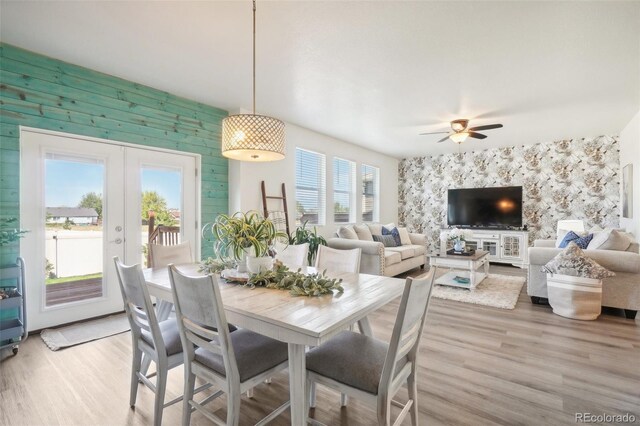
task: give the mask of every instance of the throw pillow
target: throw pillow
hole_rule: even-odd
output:
[[[372,233],[367,225],[354,225],[354,227],[353,228],[357,235],[359,240],[366,241],[374,241],[372,237]]]
[[[395,240],[396,244],[396,246],[401,246],[402,244],[398,229],[395,227],[391,228],[387,228],[387,225],[386,225],[382,227],[382,235],[392,235]]]
[[[557,232],[558,238],[557,236],[555,247],[557,248],[561,248],[560,245],[568,232],[574,232],[579,237],[583,237],[587,235],[587,233],[585,232],[578,232],[567,229],[559,229]]]
[[[367,224],[368,227],[372,235],[382,235],[382,225],[380,224]]]
[[[584,251],[575,243],[571,241],[567,247],[544,266],[542,267],[542,271],[548,273],[565,275],[596,279],[600,279],[615,276],[615,273],[603,267],[592,259],[586,256]]]
[[[595,234],[589,234],[583,237],[581,237],[573,231],[569,231],[565,236],[557,248],[566,248],[570,242],[574,242],[582,249],[587,249],[588,246],[594,235]]]
[[[383,243],[384,247],[397,247],[396,241],[392,235],[373,235],[373,239],[374,241]]]
[[[401,227],[397,227],[400,236],[401,244],[404,245],[410,245],[412,244],[409,233],[407,229],[408,228]]]
[[[626,251],[631,244],[631,239],[626,234],[611,228],[608,228],[603,231],[595,234],[588,246],[588,249],[610,250],[619,251]]]
[[[588,232],[591,233],[596,234],[594,233],[602,232],[604,229],[599,226],[600,225],[595,225],[591,228],[590,228]]]
[[[579,238],[581,238],[573,231],[568,231],[557,246],[557,248],[566,248],[569,243],[570,242]]]
[[[343,226],[338,229],[337,233],[340,238],[356,240],[358,240],[358,236],[354,230],[351,226]]]

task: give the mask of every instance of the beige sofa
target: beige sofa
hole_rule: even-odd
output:
[[[335,238],[327,239],[328,247],[344,250],[358,248],[362,249],[360,268],[360,273],[389,276],[394,276],[415,268],[424,267],[426,260],[426,236],[422,234],[408,233],[411,244],[406,244],[396,247],[384,247],[383,243],[370,240],[360,233],[357,238],[344,238],[339,235],[346,235],[339,230]],[[372,235],[380,235],[382,225],[376,224],[355,225],[357,227],[367,226]],[[344,228],[353,228],[353,226],[348,226]]]
[[[626,251],[588,249],[584,252],[591,258],[604,267],[616,273],[615,277],[603,279],[602,298],[602,305],[605,306],[624,309],[626,317],[633,319],[640,308],[640,258],[638,242],[633,241]],[[545,303],[547,298],[547,274],[542,271],[542,267],[558,254],[563,249],[555,248],[556,240],[534,240],[534,246],[529,248],[529,262],[527,292],[533,303]]]

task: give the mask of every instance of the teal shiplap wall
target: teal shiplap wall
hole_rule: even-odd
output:
[[[228,213],[228,161],[220,154],[221,120],[229,114],[223,110],[186,99],[158,90],[47,57],[6,44],[0,44],[0,218],[17,217],[19,213],[19,125],[137,144],[200,154],[202,158],[201,172],[202,186],[201,200],[202,208],[200,223],[210,222],[219,213]],[[0,265],[13,262],[19,251],[17,244],[0,248]],[[204,257],[212,255],[211,245],[202,243],[202,253]]]

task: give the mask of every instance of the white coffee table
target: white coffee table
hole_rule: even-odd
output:
[[[489,270],[489,251],[477,250],[474,254],[469,256],[461,255],[455,255],[434,253],[429,255],[430,263],[431,267],[444,268],[448,268],[451,270],[435,280],[435,284],[466,288],[470,290],[474,290],[480,282],[488,276]],[[461,283],[455,280],[456,276],[470,279],[468,283]]]

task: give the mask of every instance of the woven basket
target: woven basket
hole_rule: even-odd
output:
[[[583,320],[593,320],[597,319],[601,312],[602,290],[602,280],[547,273],[547,287],[549,304],[551,305],[555,314],[569,318]]]

